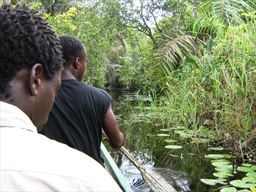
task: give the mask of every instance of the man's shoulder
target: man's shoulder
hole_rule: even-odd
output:
[[[38,178],[38,180],[54,188],[59,189],[82,191],[103,191],[107,188],[110,192],[113,187],[118,191],[118,187],[113,179],[100,164],[85,154],[77,150],[71,148],[66,145],[50,139],[42,135],[21,129],[19,130],[7,130],[5,136],[12,135],[19,145],[12,149],[12,153],[8,152],[5,155],[4,163],[5,167],[1,167],[2,170],[9,170],[4,175],[6,178],[10,176],[13,178],[19,177],[19,174],[22,170],[22,176],[24,183],[23,185],[30,182],[36,182],[30,178]],[[11,146],[12,142],[8,140],[4,140],[6,147]]]
[[[58,162],[60,165],[59,169],[63,170],[63,172],[60,170],[60,175],[63,175],[71,178],[78,179],[85,182],[94,187],[97,188],[96,183],[101,182],[101,184],[107,188],[116,187],[116,183],[114,181],[111,177],[101,165],[93,159],[87,155],[75,149],[71,148],[64,144],[57,142],[53,140],[49,140],[51,141],[48,141],[50,146],[51,146],[52,153],[54,153],[57,155],[53,158],[57,158],[57,160],[54,160],[55,164],[54,166],[59,166]],[[100,190],[101,186],[97,189]]]
[[[110,94],[105,91],[104,89],[93,86],[88,84],[84,84],[84,87],[85,85],[86,89],[90,90],[93,94],[95,94],[99,96],[102,96],[111,98]]]

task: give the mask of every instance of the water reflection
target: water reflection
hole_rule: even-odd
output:
[[[125,146],[135,157],[140,163],[148,168],[157,172],[163,176],[167,181],[175,187],[178,192],[187,192],[191,191],[200,192],[210,192],[214,190],[200,182],[200,178],[210,178],[213,170],[209,161],[204,158],[207,146],[203,145],[193,145],[184,140],[185,141],[179,141],[179,145],[183,145],[183,149],[175,150],[166,149],[165,146],[164,138],[156,136],[160,130],[167,128],[165,122],[153,122],[148,114],[142,117],[139,115],[135,117],[131,120],[130,117],[134,110],[138,110],[138,108],[132,107],[132,104],[130,100],[124,100],[122,96],[114,97],[114,108],[119,116],[118,120],[119,120],[120,127],[126,136],[126,141]],[[143,180],[143,179],[140,173],[126,157],[115,152],[114,156],[122,172],[127,178],[134,190],[134,191],[149,192],[150,190]],[[172,138],[176,137],[174,133],[170,132]]]
[[[114,158],[118,165],[122,173],[127,179],[127,180],[132,188],[135,192],[151,192],[150,188],[144,180],[140,172],[125,156],[121,154],[116,152],[112,152],[111,156]],[[174,187],[176,188],[178,192],[189,192],[193,191],[190,188],[191,182],[187,174],[183,172],[176,171],[166,168],[153,167],[152,164],[143,164],[145,168],[155,172],[159,174],[169,183]],[[132,154],[140,161],[143,161],[140,156]],[[142,158],[144,157],[143,155]]]

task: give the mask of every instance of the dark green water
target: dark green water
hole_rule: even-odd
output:
[[[158,133],[164,133],[159,130],[166,128],[166,125],[160,123],[158,124],[153,123],[149,117],[142,117],[138,113],[139,118],[130,119],[130,113],[136,113],[136,103],[134,103],[133,99],[127,99],[126,94],[115,93],[111,93],[113,97],[115,113],[118,117],[120,128],[125,134],[126,139],[125,146],[136,158],[143,165],[148,168],[156,171],[163,175],[178,191],[210,192],[219,191],[218,187],[210,187],[200,182],[200,178],[215,178],[212,176],[213,168],[211,165],[210,160],[204,157],[207,153],[207,144],[192,144],[187,141],[180,141],[177,143],[184,148],[178,150],[168,149],[165,148],[166,142],[163,140],[166,138],[157,136]],[[134,191],[144,191],[142,192],[150,191],[141,180],[141,175],[125,156],[122,155],[115,152],[111,152],[120,168],[131,184],[134,184]]]

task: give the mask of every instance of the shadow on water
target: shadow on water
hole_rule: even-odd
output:
[[[135,120],[131,122],[125,123],[124,122],[130,119],[126,119],[132,111],[127,109],[127,103],[131,108],[133,99],[129,98],[136,98],[136,96],[128,95],[126,94],[122,96],[121,94],[111,93],[114,102],[113,104],[115,112],[118,116],[118,119],[121,130],[125,133],[126,139],[125,148],[127,148],[140,163],[147,168],[155,171],[160,174],[179,192],[187,192],[191,191],[200,192],[212,192],[215,190],[208,187],[199,181],[202,178],[210,178],[213,170],[209,160],[204,157],[206,150],[206,146],[187,143],[185,141],[178,143],[184,147],[178,150],[167,149],[165,148],[166,142],[163,142],[165,138],[157,136],[160,129],[164,128],[164,127],[153,125],[150,119],[142,120]],[[113,150],[111,154],[127,179],[135,192],[149,192],[150,190],[144,181],[140,173],[134,165],[123,155]]]

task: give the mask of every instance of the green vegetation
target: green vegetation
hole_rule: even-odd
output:
[[[84,80],[99,87],[107,86],[112,89],[119,88],[137,91],[138,95],[147,95],[151,100],[137,102],[138,110],[134,110],[134,114],[128,122],[135,121],[140,117],[144,121],[150,121],[156,124],[160,124],[169,129],[183,128],[174,131],[183,139],[188,139],[193,143],[205,142],[219,140],[236,150],[238,155],[244,159],[243,155],[250,152],[250,147],[254,145],[256,136],[256,91],[255,87],[256,73],[256,53],[255,49],[256,41],[256,3],[252,0],[227,0],[223,1],[207,0],[196,1],[190,0],[161,0],[155,1],[137,0],[135,4],[132,0],[95,0],[79,1],[59,0],[49,1],[22,1],[30,6],[43,12],[44,16],[59,35],[66,34],[74,35],[83,41],[87,48],[89,57],[87,74]],[[169,132],[162,131],[159,136],[163,136]]]

